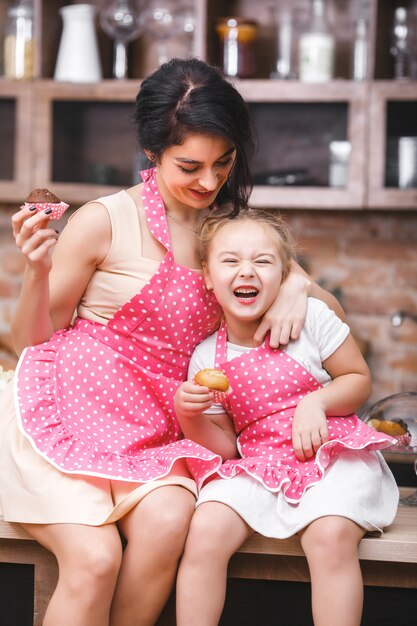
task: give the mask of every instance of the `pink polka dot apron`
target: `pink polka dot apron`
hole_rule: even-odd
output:
[[[296,460],[292,444],[292,421],[295,408],[303,396],[321,387],[320,383],[300,364],[281,350],[270,348],[268,338],[263,345],[225,363],[227,334],[224,323],[218,332],[216,348],[216,367],[220,367],[230,380],[231,392],[223,396],[222,403],[233,420],[238,437],[238,448],[242,458],[225,461],[214,476],[229,479],[243,471],[263,484],[265,488],[273,492],[282,491],[287,502],[297,503],[305,491],[323,478],[325,470],[341,451],[347,449],[364,449],[375,450],[392,445],[393,439],[370,428],[355,415],[344,417],[328,417],[329,441],[321,446],[314,458],[304,462]]]
[[[131,481],[145,482],[168,475],[176,459],[194,460],[201,471],[218,468],[220,458],[197,444],[181,438],[180,427],[173,410],[173,399],[176,388],[186,377],[189,360],[194,347],[217,327],[220,319],[220,309],[216,300],[205,288],[202,274],[176,264],[172,253],[164,205],[157,186],[155,169],[142,172],[143,181],[142,200],[152,235],[166,248],[166,253],[156,273],[137,295],[119,309],[106,326],[78,318],[72,328],[57,331],[48,342],[26,349],[21,358],[15,379],[15,392],[20,427],[38,453],[61,471]]]

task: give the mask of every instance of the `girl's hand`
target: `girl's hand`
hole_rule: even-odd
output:
[[[300,461],[305,461],[313,457],[322,444],[328,441],[328,430],[326,414],[321,402],[312,392],[299,402],[294,414],[292,426],[292,442],[296,458]]]
[[[210,407],[213,403],[213,395],[208,388],[194,383],[190,381],[186,381],[178,387],[174,400],[175,409],[178,419],[190,419],[198,416]]]
[[[45,212],[35,213],[28,208],[24,208],[12,216],[12,221],[13,235],[17,245],[25,257],[28,265],[37,271],[44,273],[49,273],[52,266],[50,251],[57,242],[57,233],[54,229],[45,227],[48,222],[48,218]]]
[[[311,283],[307,276],[301,273],[292,271],[281,285],[276,300],[265,314],[253,338],[258,342],[262,342],[268,331],[270,331],[270,344],[272,348],[277,348],[281,345],[287,345],[290,339],[294,340],[298,338],[305,322],[307,309],[307,299],[309,290]]]

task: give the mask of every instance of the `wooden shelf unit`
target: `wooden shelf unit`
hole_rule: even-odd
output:
[[[417,188],[403,189],[387,187],[385,183],[387,172],[387,141],[389,134],[388,123],[389,107],[399,103],[407,104],[413,107],[408,126],[413,135],[417,138],[417,82],[407,82],[399,84],[391,81],[373,81],[371,88],[371,97],[369,115],[369,126],[370,134],[368,148],[369,176],[367,206],[380,209],[399,208],[417,208]]]
[[[289,107],[295,120],[298,113],[306,129],[304,135],[307,150],[301,150],[289,161],[292,168],[316,167],[316,154],[309,162],[303,162],[310,151],[320,152],[322,161],[319,182],[307,186],[283,185],[256,185],[251,200],[252,206],[341,210],[375,208],[415,209],[417,205],[417,190],[386,187],[387,107],[397,100],[417,107],[417,80],[399,83],[391,80],[392,70],[388,47],[394,7],[401,1],[375,0],[327,0],[327,8],[336,40],[336,79],[326,84],[308,85],[295,80],[281,81],[268,78],[274,69],[277,28],[272,18],[270,0],[258,0],[254,16],[254,3],[249,0],[194,0],[196,23],[193,52],[212,63],[220,63],[220,49],[215,30],[216,19],[225,15],[239,15],[257,18],[259,29],[257,51],[258,67],[256,77],[249,80],[235,80],[236,86],[261,120],[260,135],[268,136],[269,128],[263,128],[262,106],[269,111],[270,120],[276,114],[277,124],[272,126],[273,146],[266,160],[277,170],[283,169],[288,151],[280,148],[282,139],[280,135]],[[36,80],[26,82],[0,79],[0,105],[7,111],[6,122],[0,117],[0,135],[5,153],[11,155],[14,165],[11,176],[7,157],[0,164],[0,203],[20,201],[34,186],[49,186],[74,205],[135,183],[134,166],[137,159],[133,127],[128,125],[130,108],[133,104],[141,79],[156,68],[156,48],[145,33],[130,45],[130,80],[111,80],[113,42],[97,27],[104,80],[94,84],[58,83],[53,78],[61,31],[60,8],[69,2],[64,0],[34,0],[36,44]],[[371,75],[378,79],[359,83],[349,80],[355,18],[365,16],[369,24],[370,62]],[[352,144],[346,187],[330,187],[325,180],[329,143],[336,138]],[[310,0],[294,0],[296,36],[305,26]],[[318,137],[316,112],[320,105],[336,123],[335,137],[324,125]],[[0,17],[2,21],[13,0],[0,0]],[[97,168],[108,173],[105,185],[98,182]],[[14,105],[15,113],[12,134],[8,120]],[[410,120],[408,134],[417,134],[414,121]],[[72,127],[64,117],[72,118]],[[103,3],[94,2],[99,10]]]

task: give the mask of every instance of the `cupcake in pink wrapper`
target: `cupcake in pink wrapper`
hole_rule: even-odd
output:
[[[69,206],[67,203],[63,202],[54,194],[45,188],[37,188],[32,191],[26,199],[24,204],[19,208],[27,208],[35,206],[36,208],[36,212],[40,212],[51,208],[51,213],[45,216],[46,219],[55,220],[59,220]]]
[[[212,391],[213,396],[213,400],[215,404],[222,404],[222,403],[226,398],[229,393],[231,393],[231,389],[229,388],[227,392],[216,391]]]
[[[228,379],[222,371],[217,369],[208,368],[198,371],[194,377],[194,382],[207,387],[212,391],[214,402],[220,404],[225,399],[227,394],[231,392]]]

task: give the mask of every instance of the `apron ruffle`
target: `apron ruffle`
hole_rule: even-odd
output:
[[[373,441],[369,440],[373,433],[363,433],[362,425],[368,432],[368,427],[356,417],[359,423],[356,431],[346,437],[329,441],[322,445],[317,452],[315,457],[306,461],[301,461],[291,458],[291,465],[286,458],[279,459],[279,449],[275,450],[273,455],[257,456],[246,456],[240,459],[226,461],[212,477],[229,479],[243,472],[258,480],[265,488],[272,492],[277,492],[282,490],[284,499],[290,503],[298,503],[307,490],[322,480],[326,470],[342,451],[349,450],[364,450],[373,451],[392,445],[392,440],[384,436],[380,437],[376,434]],[[353,418],[328,418],[330,421],[344,419],[351,420]]]
[[[160,426],[147,431],[141,422],[135,423],[135,416],[130,409],[122,419],[120,438],[124,439],[122,431],[126,428],[132,443],[123,449],[114,439],[114,431],[104,434],[101,443],[93,436],[88,437],[90,414],[83,418],[87,405],[91,414],[98,414],[102,400],[104,378],[94,375],[95,381],[91,397],[82,399],[74,397],[73,402],[84,406],[79,412],[79,418],[68,423],[65,419],[67,397],[61,388],[56,394],[56,388],[66,384],[62,380],[61,347],[72,331],[60,331],[46,344],[27,349],[14,380],[17,399],[24,394],[26,408],[18,411],[19,425],[37,452],[53,465],[64,472],[138,482],[147,482],[168,475],[176,461],[180,459],[198,460],[206,476],[219,468],[221,461],[220,457],[188,439],[179,439],[179,430],[174,419],[171,426],[166,415],[155,405],[154,417]],[[117,415],[126,402],[122,399],[119,403],[114,402],[112,409]],[[104,356],[109,360],[113,351],[103,345]],[[156,445],[166,437],[167,431],[172,439],[170,443]],[[89,335],[83,335],[83,343],[95,342]],[[85,375],[76,366],[73,373],[79,377]],[[74,343],[80,336],[74,332]],[[171,381],[173,386],[178,385],[179,381]],[[132,419],[127,419],[129,412]],[[101,430],[106,430],[104,425]]]

